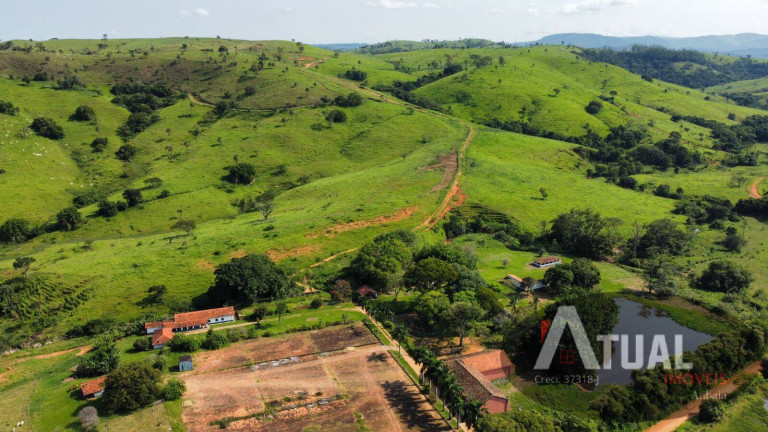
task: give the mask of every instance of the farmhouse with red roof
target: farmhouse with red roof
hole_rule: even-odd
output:
[[[153,348],[157,349],[162,347],[173,338],[173,333],[205,328],[210,325],[235,321],[236,317],[236,313],[233,306],[175,314],[174,320],[150,322],[145,323],[145,328],[148,334],[152,335],[151,341]]]

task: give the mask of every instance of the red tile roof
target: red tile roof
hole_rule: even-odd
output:
[[[90,396],[105,389],[105,382],[106,376],[102,376],[93,380],[82,383],[81,386],[82,396],[86,397]]]
[[[447,362],[448,367],[455,372],[458,381],[464,390],[465,395],[472,399],[476,399],[483,403],[487,402],[492,397],[496,397],[506,399],[506,395],[480,372],[471,367],[468,367],[460,358]]]
[[[206,323],[209,319],[227,316],[235,316],[235,310],[233,306],[219,308],[175,314],[174,321],[181,323],[184,322],[197,322],[202,321]]]
[[[155,322],[148,322],[144,324],[145,329],[156,328],[163,327],[163,326],[165,322],[163,321],[157,321]]]
[[[537,263],[541,265],[554,263],[562,260],[559,257],[555,256],[548,256],[550,257],[545,257],[537,259],[534,263]]]
[[[151,341],[151,346],[163,345],[169,342],[173,338],[174,334],[171,328],[165,327],[156,331],[152,334]]]
[[[502,350],[496,349],[493,349],[467,355],[461,359],[464,364],[473,368],[482,373],[505,368],[512,368],[513,365],[506,353]]]
[[[367,286],[364,286],[358,289],[358,294],[361,296],[366,296],[372,294],[376,294],[376,291],[371,288]]]
[[[518,281],[518,282],[522,282],[523,280],[519,277],[515,275],[511,274],[507,274],[506,278],[508,279],[512,279]]]

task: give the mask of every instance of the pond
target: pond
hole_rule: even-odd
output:
[[[683,351],[693,351],[701,345],[713,339],[710,335],[690,329],[679,324],[671,318],[663,310],[650,307],[640,303],[618,297],[615,302],[620,307],[618,321],[612,333],[619,335],[628,335],[628,358],[630,362],[635,361],[636,357],[635,335],[643,335],[643,369],[647,362],[654,335],[664,335],[670,355],[674,355],[675,349],[675,335],[683,335]],[[612,365],[611,370],[603,369],[596,372],[599,378],[599,384],[617,384],[622,385],[631,383],[631,376],[632,370],[621,369],[622,342],[613,342]],[[597,358],[600,363],[601,358]]]

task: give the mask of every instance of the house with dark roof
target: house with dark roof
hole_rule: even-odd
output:
[[[378,298],[378,293],[374,290],[371,288],[367,286],[363,286],[357,290],[360,299],[374,299]]]
[[[562,264],[562,260],[558,257],[554,256],[547,257],[543,257],[536,260],[532,263],[535,267],[544,268]]]
[[[102,376],[93,380],[88,381],[80,385],[83,398],[96,398],[102,396],[105,389],[105,384],[106,376]]]
[[[212,324],[217,324],[235,321],[236,317],[236,313],[233,306],[211,309],[175,314],[173,320],[149,322],[145,323],[145,329],[148,334],[152,334],[161,329],[166,328],[170,328],[173,332],[193,330],[207,327]]]
[[[501,413],[507,411],[509,404],[507,396],[490,381],[492,380],[509,377],[514,370],[514,366],[505,352],[501,350],[488,350],[447,360],[446,364],[456,375],[458,381],[463,388],[466,396],[482,402],[484,407],[491,413]]]

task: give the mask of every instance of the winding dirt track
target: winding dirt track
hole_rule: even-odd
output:
[[[684,407],[648,429],[644,432],[672,432],[676,430],[689,420],[698,415],[700,405],[704,399],[697,399],[684,406]],[[750,365],[725,383],[718,386],[710,390],[709,394],[713,396],[723,397],[732,393],[739,388],[741,379],[747,375],[760,373],[760,362],[758,361]]]
[[[764,197],[759,193],[758,188],[759,184],[764,180],[765,180],[765,177],[761,177],[756,180],[752,185],[750,189],[750,194],[753,198],[760,199]]]

